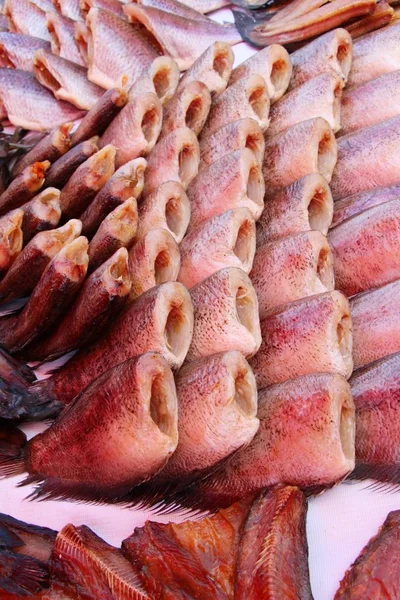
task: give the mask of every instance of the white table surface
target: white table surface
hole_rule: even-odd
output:
[[[307,528],[312,589],[315,600],[332,600],[341,579],[347,569],[370,538],[377,530],[391,510],[400,509],[400,491],[383,492],[374,490],[369,487],[370,481],[356,484],[342,484],[318,497],[311,499],[309,505]],[[96,506],[62,501],[28,501],[24,498],[32,491],[32,486],[15,487],[25,477],[14,477],[0,482],[0,511],[34,524],[51,527],[58,530],[68,523],[78,525],[85,524],[111,544],[117,545],[137,527],[143,525],[147,519],[164,522],[181,520],[178,514],[165,516],[153,515],[148,511],[128,509],[118,507]],[[246,44],[241,44],[234,47],[237,65],[253,53],[254,49]],[[232,15],[229,10],[222,10],[215,14],[217,21],[232,21]],[[32,424],[24,428],[29,437],[44,429],[43,425]]]

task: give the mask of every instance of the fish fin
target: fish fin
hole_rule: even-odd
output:
[[[397,491],[400,489],[400,465],[377,465],[365,463],[356,463],[356,467],[349,476],[349,481],[372,479],[376,481],[368,485],[368,487],[377,491],[384,491],[388,492]]]
[[[28,387],[24,387],[10,384],[0,377],[0,420],[9,421],[36,421],[48,419],[57,416],[62,409],[63,405],[47,397],[45,393],[36,393],[35,385]]]
[[[31,557],[20,554],[15,554],[7,550],[0,550],[0,590],[20,596],[30,596],[39,593],[48,584],[49,574],[45,565],[38,560]]]
[[[19,548],[27,545],[25,541],[19,537],[18,533],[27,533],[33,536],[37,539],[38,537],[56,540],[57,532],[49,528],[26,523],[3,513],[0,513],[0,548]],[[22,554],[28,554],[28,552],[22,551]]]
[[[23,473],[25,470],[25,450],[27,442],[26,436],[22,433],[16,438],[15,430],[7,427],[0,427],[0,477],[7,477]]]
[[[36,381],[36,376],[33,370],[23,362],[9,355],[4,349],[0,348],[0,377],[9,383],[19,383],[28,385]]]
[[[0,522],[0,549],[2,550],[6,548],[10,549],[19,548],[25,545],[23,540],[5,524]]]
[[[258,22],[256,18],[249,11],[242,9],[238,8],[236,9],[231,9],[234,17],[235,25],[239,33],[243,39],[243,40],[253,45],[253,41],[251,39],[251,32]]]

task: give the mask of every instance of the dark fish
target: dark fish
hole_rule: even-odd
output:
[[[46,174],[45,187],[55,187],[61,190],[78,168],[84,162],[99,150],[98,145],[98,137],[94,137],[82,142],[72,148],[52,164]]]
[[[123,9],[123,3],[118,0],[81,0],[80,5],[81,13],[84,19],[86,18],[91,8],[99,8],[115,14],[120,17],[125,19],[125,15]]]
[[[4,214],[13,209],[19,207],[33,198],[37,192],[41,189],[45,181],[46,172],[50,166],[50,162],[46,160],[42,162],[36,162],[28,166],[12,181],[4,192],[0,196],[0,214]]]
[[[12,552],[35,558],[43,563],[47,563],[50,558],[54,543],[56,539],[57,532],[46,527],[42,527],[25,523],[5,514],[0,514],[0,549],[8,548]]]
[[[47,188],[40,193],[27,203],[21,206],[24,214],[22,226],[24,245],[28,243],[38,232],[56,228],[61,216],[61,210],[59,198],[61,192],[55,188]]]
[[[0,32],[0,67],[14,68],[28,71],[32,71],[32,54],[39,49],[50,49],[50,43],[42,39],[22,34],[7,32]]]
[[[162,137],[169,134],[175,129],[181,127],[188,127],[198,135],[201,131],[207,119],[211,106],[211,96],[210,92],[205,84],[201,82],[192,81],[180,89],[170,101],[166,105],[164,109],[163,120],[163,125],[161,135]]]
[[[0,349],[0,371],[1,381],[24,388],[28,386],[36,381],[36,376],[33,370],[24,363],[9,355],[4,351]],[[17,430],[17,435],[19,435],[19,430]]]
[[[23,245],[22,223],[24,214],[21,209],[17,209],[8,213],[0,219],[0,272],[5,271],[10,268],[11,265],[21,252]]]
[[[21,173],[26,167],[36,162],[39,162],[47,160],[53,163],[69,150],[71,143],[70,132],[73,125],[72,123],[65,123],[55,129],[45,136],[15,163],[12,170],[12,176],[15,177]]]
[[[31,557],[13,553],[7,550],[0,550],[0,589],[4,600],[12,600],[27,596],[34,597],[42,591],[44,587],[48,587],[49,574],[47,569],[42,562]]]
[[[64,16],[72,20],[79,21],[83,19],[80,7],[80,0],[53,0],[53,3],[57,11],[61,13]]]

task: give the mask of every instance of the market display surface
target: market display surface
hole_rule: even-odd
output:
[[[31,597],[46,600],[270,599],[325,600],[400,598],[399,402],[400,322],[399,132],[400,30],[396,7],[385,1],[279,2],[145,0],[5,0],[0,18],[0,187],[0,512],[0,599]]]

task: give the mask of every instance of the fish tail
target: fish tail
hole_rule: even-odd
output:
[[[8,477],[21,474],[25,472],[25,453],[27,445],[27,438],[22,432],[16,429],[5,426],[0,426],[0,477]]]
[[[47,391],[46,381],[37,383],[37,384],[22,386],[16,383],[9,383],[0,377],[0,420],[11,421],[39,421],[54,418],[60,413],[63,407],[59,402],[55,401]]]

